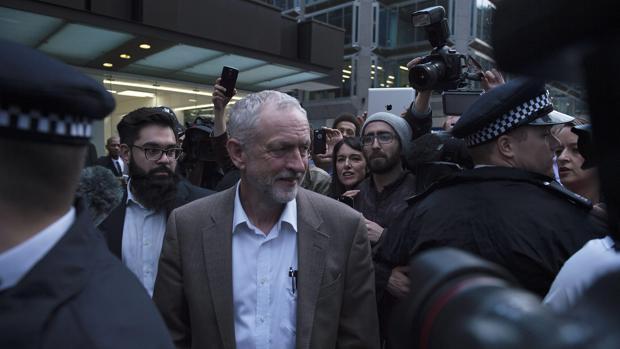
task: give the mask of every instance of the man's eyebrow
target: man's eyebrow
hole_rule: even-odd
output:
[[[144,147],[146,146],[151,147],[155,147],[164,148],[178,145],[175,143],[162,144],[154,142],[148,142],[141,145]]]

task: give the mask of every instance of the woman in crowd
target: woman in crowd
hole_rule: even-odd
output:
[[[347,191],[355,189],[360,182],[365,179],[367,172],[366,162],[362,152],[362,145],[358,138],[354,137],[346,137],[336,144],[332,156],[332,167],[334,171],[332,175],[332,181],[331,196],[337,200],[341,195]]]
[[[571,130],[574,126],[587,124],[583,121],[578,119],[564,125],[557,131],[556,135],[561,144],[561,148],[557,152],[557,160],[560,179],[562,184],[570,190],[578,194],[591,200],[594,205],[601,201],[599,184],[596,167],[585,169],[581,169],[585,160],[580,153],[578,149],[578,135]]]

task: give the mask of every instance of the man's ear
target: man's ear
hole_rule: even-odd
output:
[[[129,145],[125,144],[121,144],[120,147],[120,156],[127,165],[129,163],[131,148]]]
[[[234,165],[240,170],[245,169],[246,161],[246,156],[245,158],[246,153],[242,145],[238,140],[234,138],[230,138],[227,142],[226,147],[230,158]]]
[[[509,135],[504,134],[499,137],[496,142],[496,146],[499,153],[501,155],[505,158],[511,159],[515,157],[514,149],[515,151],[514,145],[515,139]]]

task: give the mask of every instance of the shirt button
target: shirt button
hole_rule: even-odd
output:
[[[264,323],[264,318],[262,317],[260,317],[259,320],[261,323]]]

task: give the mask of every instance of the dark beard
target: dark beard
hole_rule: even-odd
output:
[[[373,164],[372,160],[366,162],[371,173],[380,174],[388,173],[395,167],[399,165],[400,157],[396,153],[393,157],[388,156],[384,159],[384,163],[380,164]]]
[[[131,187],[132,193],[136,198],[145,208],[157,211],[163,208],[168,212],[173,210],[176,197],[177,185],[180,179],[178,175],[165,166],[160,166],[147,172],[138,167],[132,159],[129,160],[129,171],[131,182]],[[161,172],[169,174],[165,177],[159,177],[154,174]]]

